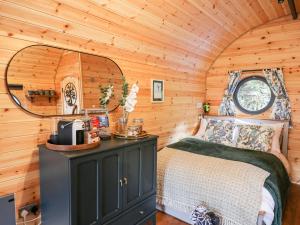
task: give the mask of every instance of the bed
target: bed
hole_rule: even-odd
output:
[[[282,125],[278,139],[280,146],[280,152],[269,152],[248,150],[245,146],[220,143],[212,142],[206,139],[195,137],[188,137],[166,147],[158,152],[157,209],[186,222],[191,224],[191,214],[197,205],[204,202],[214,210],[224,217],[223,225],[264,225],[282,225],[282,214],[285,204],[290,183],[288,174],[289,170],[287,161],[288,127],[289,125],[287,121],[280,121]],[[239,119],[228,117],[206,116],[205,121],[215,120],[234,124],[235,130],[238,124],[239,130],[229,138],[235,139],[232,136],[238,136],[239,140],[244,127],[251,126],[263,126],[264,128],[275,125],[280,122],[271,120]],[[273,133],[270,149],[273,148],[275,133]],[[268,139],[259,135],[258,139]],[[230,132],[226,131],[223,136]],[[261,131],[260,135],[264,135]],[[201,130],[202,126],[198,128]]]

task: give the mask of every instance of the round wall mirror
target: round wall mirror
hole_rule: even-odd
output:
[[[270,108],[273,105],[275,97],[267,82],[265,78],[260,76],[252,76],[244,79],[240,81],[234,93],[234,102],[238,109],[243,112],[249,114],[259,114],[264,112]]]
[[[10,61],[7,67],[5,79],[8,91],[15,103],[24,110],[38,116],[59,116],[81,114],[84,109],[96,109],[101,108],[99,99],[102,94],[100,89],[112,85],[114,93],[107,105],[107,110],[111,112],[118,107],[122,92],[123,75],[121,70],[117,64],[112,60],[106,57],[93,55],[75,51],[48,46],[42,45],[34,45],[25,48],[16,53]]]

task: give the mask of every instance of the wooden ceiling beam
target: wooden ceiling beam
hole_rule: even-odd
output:
[[[297,19],[298,15],[296,9],[294,0],[288,0],[289,7],[292,15],[293,19]]]

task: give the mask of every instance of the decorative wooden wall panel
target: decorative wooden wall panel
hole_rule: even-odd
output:
[[[130,84],[138,80],[141,88],[138,98],[137,108],[131,117],[143,117],[145,121],[145,127],[149,132],[159,135],[159,148],[175,140],[183,134],[192,129],[195,123],[197,112],[195,106],[197,101],[203,100],[205,93],[205,73],[213,61],[226,46],[242,34],[252,28],[290,13],[287,4],[279,5],[273,0],[255,0],[251,1],[241,0],[216,1],[198,0],[118,0],[114,1],[82,0],[6,0],[0,0],[0,127],[4,127],[0,134],[0,195],[16,191],[16,201],[17,207],[33,201],[39,201],[39,176],[36,145],[44,142],[49,134],[49,120],[36,118],[23,112],[12,103],[7,94],[4,84],[4,70],[9,60],[18,50],[29,45],[40,43],[111,57],[121,68]],[[151,79],[165,79],[165,102],[161,104],[150,104],[150,83]],[[117,112],[111,115],[113,122],[119,116]],[[217,83],[224,80],[221,75]]]
[[[207,74],[207,80],[206,84],[207,92],[206,97],[207,101],[211,103],[212,107],[211,114],[217,114],[220,103],[226,87],[228,76],[228,70],[253,69],[276,67],[283,68],[286,84],[292,107],[293,127],[290,131],[289,140],[289,154],[288,158],[292,166],[292,177],[294,182],[300,183],[300,138],[300,109],[299,105],[300,101],[300,66],[299,62],[300,56],[300,20],[292,20],[288,17],[274,21],[268,24],[264,25],[249,32],[238,39],[227,48],[216,60]],[[270,118],[271,110],[255,117],[262,118]],[[237,116],[244,117],[252,117],[239,112]]]
[[[75,52],[72,52],[64,50],[60,58],[59,63],[57,68],[57,72],[54,78],[55,80],[55,89],[57,93],[60,98],[58,98],[57,103],[57,113],[55,114],[62,114],[63,110],[62,111],[62,106],[63,102],[61,101],[65,98],[63,96],[61,83],[64,78],[68,76],[76,77],[80,82],[81,78],[81,72],[80,70],[81,66],[79,53]]]

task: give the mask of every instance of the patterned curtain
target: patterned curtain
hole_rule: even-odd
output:
[[[286,90],[282,69],[278,68],[273,68],[271,69],[267,69],[263,70],[264,75],[266,79],[276,98],[273,106],[272,113],[272,119],[279,120],[289,120],[291,126],[291,107],[288,95]]]
[[[230,72],[229,73],[230,78],[229,82],[228,87],[225,91],[225,93],[223,97],[222,102],[219,108],[219,115],[230,116],[234,116],[235,114],[235,106],[233,100],[233,94],[237,86],[241,76],[241,72],[239,71],[232,71]]]

